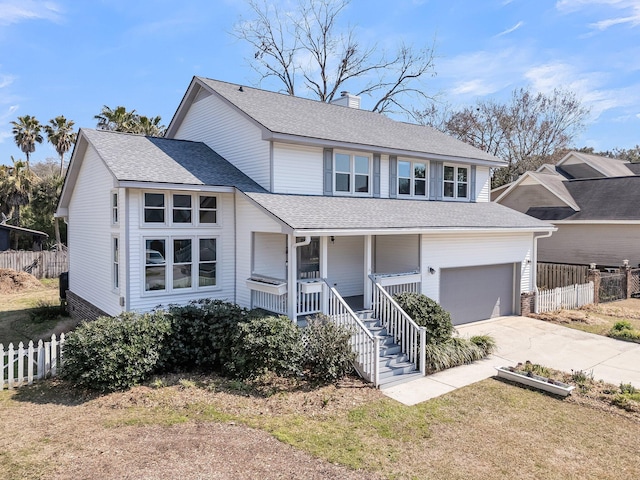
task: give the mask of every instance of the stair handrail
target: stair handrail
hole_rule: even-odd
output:
[[[385,289],[374,274],[368,276],[373,285],[372,296],[372,307],[375,315],[388,332],[400,346],[402,352],[408,355],[410,363],[419,364],[420,373],[424,375],[426,372],[426,328],[418,325],[400,306]]]
[[[351,345],[356,355],[355,367],[359,374],[367,380],[373,383],[375,387],[379,387],[379,369],[380,339],[372,333],[350,307],[344,299],[333,286],[329,284],[326,278],[323,277],[324,287],[327,291],[327,314],[331,320],[337,324],[348,328],[351,332]]]

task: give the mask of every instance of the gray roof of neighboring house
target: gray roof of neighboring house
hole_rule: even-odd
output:
[[[534,178],[544,185],[561,200],[571,207],[575,210],[580,210],[580,208],[575,201],[571,194],[566,187],[567,183],[564,177],[558,174],[551,173],[531,172],[527,174]]]
[[[243,85],[240,92],[240,85],[199,77],[195,79],[213,90],[233,105],[271,132],[315,139],[340,142],[412,152],[480,160],[501,166],[505,163],[494,156],[430,127],[396,121],[382,114],[361,110],[249,87]]]
[[[640,175],[640,163],[628,163],[626,164],[625,164],[628,169],[632,171],[635,175]]]
[[[567,178],[592,178],[601,176],[608,177],[629,176],[637,173],[629,167],[630,163],[625,160],[573,151],[559,161],[555,168]],[[566,161],[572,156],[579,159],[584,163],[580,164],[565,165]],[[600,174],[595,174],[591,169],[595,169]]]
[[[578,153],[579,156],[583,157],[595,168],[599,170],[608,177],[613,177],[633,175],[633,173],[627,166],[627,161],[618,159],[583,153]]]
[[[81,132],[95,149],[117,180],[143,182],[236,187],[244,191],[261,192],[265,190],[243,173],[203,143],[97,130],[82,129]]]
[[[48,237],[50,236],[47,233],[40,231],[29,229],[22,227],[11,225],[4,223],[0,223],[0,228],[10,230],[26,233],[37,236]]]
[[[548,220],[640,220],[640,176],[568,180],[564,182],[567,190],[580,208],[579,212],[572,212],[552,207],[541,207],[533,206],[526,212],[536,218]]]
[[[247,196],[294,230],[338,230],[361,229],[422,229],[426,230],[451,229],[479,229],[496,228],[531,229],[548,230],[551,225],[498,204],[485,202],[479,203],[387,199],[292,195],[260,193],[247,193]]]

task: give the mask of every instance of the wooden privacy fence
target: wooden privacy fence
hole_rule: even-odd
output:
[[[538,288],[547,289],[551,289],[568,286],[576,284],[587,284],[588,267],[583,265],[554,264],[550,263],[543,263],[537,262],[537,284]]]
[[[36,347],[31,340],[25,349],[21,341],[16,349],[11,342],[6,350],[0,343],[0,390],[4,390],[5,386],[9,389],[26,384],[31,384],[34,380],[56,375],[57,369],[61,362],[63,346],[65,341],[64,333],[61,333],[59,341],[54,334],[48,342],[39,341]]]
[[[56,278],[62,273],[68,270],[68,259],[66,251],[6,251],[0,253],[0,268],[9,269],[30,273],[39,279],[46,278]]]
[[[541,313],[563,309],[574,309],[594,302],[594,286],[593,281],[585,284],[577,284],[563,287],[559,287],[549,290],[538,290],[536,297],[535,313]]]

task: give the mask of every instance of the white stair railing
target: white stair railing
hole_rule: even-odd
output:
[[[386,329],[400,347],[402,352],[407,354],[410,362],[419,365],[420,372],[424,375],[426,371],[425,357],[426,351],[425,347],[426,341],[426,329],[417,325],[413,319],[405,312],[379,282],[374,275],[370,275],[369,277],[373,285],[372,294],[372,308],[375,316]]]
[[[379,357],[380,347],[379,338],[372,334],[339,294],[336,289],[329,284],[326,279],[323,279],[328,298],[328,315],[332,321],[341,326],[345,327],[351,331],[351,344],[356,356],[355,366],[362,377],[371,382],[377,387],[379,384]]]

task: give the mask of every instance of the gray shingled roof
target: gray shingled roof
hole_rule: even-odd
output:
[[[577,204],[572,196],[566,188],[567,183],[565,178],[559,174],[555,173],[527,172],[530,176],[538,180],[540,183],[545,185],[548,189],[569,206],[575,210],[580,210],[580,208]]]
[[[545,230],[551,228],[550,224],[543,222],[499,204],[486,202],[480,203],[433,201],[418,201],[390,199],[291,195],[260,193],[247,193],[248,197],[277,217],[287,225],[296,230],[396,229],[400,228],[421,229],[478,229],[495,228],[532,229]]]
[[[578,156],[584,158],[588,163],[608,177],[612,177],[633,175],[633,173],[627,166],[628,161],[606,157],[578,152],[573,152]]]
[[[623,177],[568,180],[564,182],[567,190],[580,208],[578,212],[552,207],[541,207],[533,206],[526,213],[538,219],[551,220],[640,220],[640,176]]]
[[[143,136],[116,132],[81,129],[82,133],[96,150],[116,179],[120,181],[126,181],[236,187],[244,191],[261,192],[265,190],[218,154],[203,143]]]
[[[384,115],[363,110],[341,106],[243,86],[241,92],[238,85],[200,77],[195,77],[203,84],[209,87],[271,132],[309,138],[414,152],[488,161],[500,166],[504,163],[496,157],[430,127],[395,121]]]

